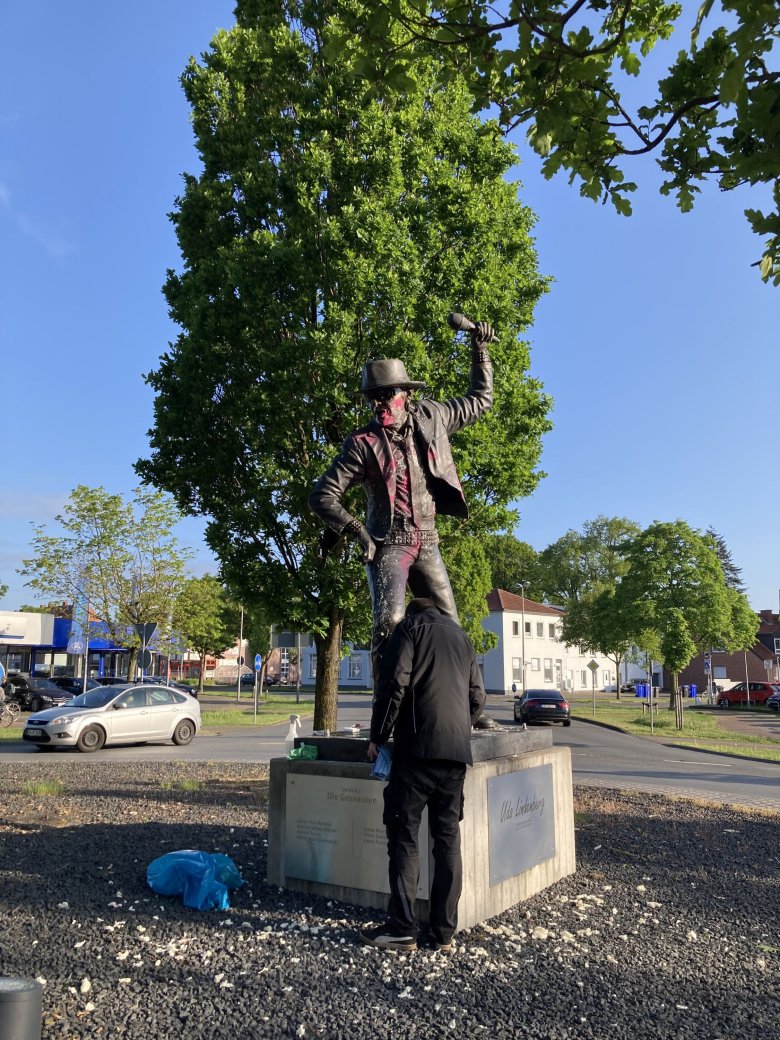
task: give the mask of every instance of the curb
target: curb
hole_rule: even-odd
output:
[[[756,756],[746,756],[727,751],[718,751],[706,748],[699,748],[689,745],[684,745],[659,741],[659,745],[674,749],[690,751],[702,754],[715,755],[734,759],[759,762],[780,766],[780,762],[776,759],[761,758]],[[573,719],[606,729],[641,739],[650,739],[646,736],[633,734],[615,725],[574,715]]]

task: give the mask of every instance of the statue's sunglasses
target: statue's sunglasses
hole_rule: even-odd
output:
[[[365,393],[365,398],[369,404],[386,402],[398,395],[406,392],[402,387],[391,387],[379,389]]]

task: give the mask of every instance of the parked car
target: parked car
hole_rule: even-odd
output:
[[[634,692],[637,684],[640,684],[644,681],[640,679],[633,679],[629,680],[620,686],[620,692]]]
[[[144,743],[154,740],[171,740],[178,745],[188,745],[200,728],[201,720],[200,705],[196,700],[175,689],[149,684],[126,684],[98,688],[72,698],[64,705],[33,713],[26,722],[22,738],[43,750],[59,747],[76,747],[83,752],[97,751],[106,744]]]
[[[737,684],[729,690],[718,693],[717,706],[726,709],[733,705],[747,704],[749,695],[750,703],[758,706],[766,704],[769,698],[780,691],[780,685],[762,681],[751,681],[747,684],[743,682]]]
[[[74,696],[79,694],[85,692],[85,682],[83,678],[68,676],[54,676],[49,680],[70,696]],[[86,691],[97,688],[101,685],[95,679],[86,678]]]
[[[780,688],[779,686],[777,692],[773,693],[766,702],[766,706],[771,710],[780,711]]]
[[[248,673],[243,673],[241,677],[241,686],[247,686],[254,687],[255,679],[255,672],[250,672]],[[267,674],[264,676],[263,683],[264,687],[269,687],[275,683],[275,678]]]
[[[536,721],[545,721],[560,722],[565,726],[570,726],[570,707],[564,696],[559,691],[542,689],[530,689],[514,698],[514,715],[515,721],[529,722]]]
[[[196,698],[198,697],[198,689],[175,679],[168,679],[164,676],[143,676],[140,682],[147,684],[163,685],[189,695]]]
[[[17,702],[22,710],[35,711],[61,704],[70,698],[72,694],[62,690],[49,679],[33,675],[26,672],[9,672],[5,689],[7,701]]]

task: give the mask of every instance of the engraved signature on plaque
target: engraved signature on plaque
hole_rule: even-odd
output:
[[[552,766],[548,764],[490,778],[487,782],[488,810],[488,834],[490,882],[493,885],[518,875],[555,855],[555,842],[553,783]]]

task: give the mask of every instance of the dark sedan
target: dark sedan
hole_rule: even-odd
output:
[[[72,694],[62,690],[48,679],[32,675],[26,672],[9,672],[6,687],[6,698],[19,704],[20,708],[34,712],[60,705],[70,698]]]
[[[175,679],[168,679],[164,676],[144,676],[139,681],[145,684],[151,684],[165,686],[189,695],[197,699],[199,692],[197,688]]]
[[[60,689],[68,693],[69,696],[75,696],[96,688],[100,685],[96,680],[89,678],[86,681],[86,686],[83,678],[68,676],[54,676],[49,680]]]
[[[528,723],[538,721],[560,722],[565,726],[570,726],[570,706],[562,694],[556,690],[532,689],[515,698],[514,707],[514,715],[515,721]]]

